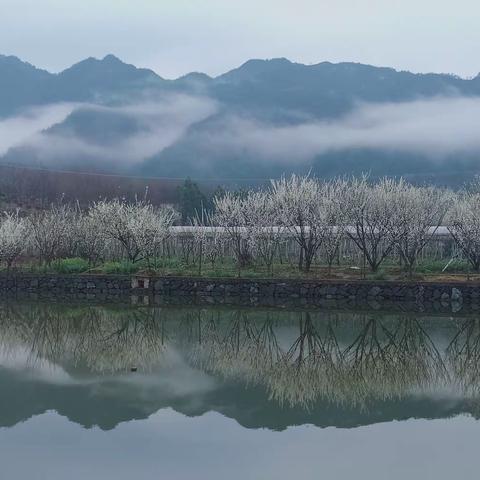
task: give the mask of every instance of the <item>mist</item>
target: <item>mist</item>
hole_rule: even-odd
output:
[[[359,104],[346,116],[330,121],[309,121],[290,126],[276,126],[237,116],[230,116],[225,122],[222,130],[205,134],[202,140],[204,148],[241,152],[265,161],[293,164],[297,162],[307,162],[319,155],[334,151],[357,149],[376,149],[385,151],[417,153],[436,159],[441,160],[453,154],[460,154],[480,152],[480,126],[477,121],[480,116],[480,99],[464,97],[439,97],[430,99],[399,103]]]
[[[135,128],[127,132],[109,132],[115,134],[109,138],[108,134],[93,139],[68,122],[63,127],[49,130],[39,129],[22,143],[22,147],[33,150],[36,159],[44,165],[55,165],[75,162],[83,157],[94,159],[101,166],[102,162],[107,166],[130,167],[174,144],[185,134],[190,126],[207,118],[217,111],[217,104],[212,99],[183,95],[171,95],[159,99],[115,107],[86,104],[80,105],[68,112],[74,115],[80,113],[98,117],[100,124],[102,116],[131,122]],[[19,129],[24,124],[22,117],[14,120]]]
[[[26,110],[14,117],[9,117],[0,121],[0,155],[3,155],[10,149],[29,142],[40,132],[48,128],[57,123],[64,121],[67,117],[75,108],[75,104],[69,103],[57,104],[30,108]]]
[[[0,154],[19,147],[28,153],[23,158],[33,158],[44,166],[94,166],[109,171],[117,171],[136,166],[184,140],[190,141],[191,155],[207,169],[214,158],[237,156],[283,166],[307,165],[322,154],[359,149],[418,154],[439,162],[452,157],[480,153],[480,97],[438,97],[398,103],[359,103],[345,116],[328,121],[304,118],[293,125],[278,126],[255,118],[231,113],[215,100],[205,97],[175,94],[168,95],[127,105],[111,106],[87,104],[60,104],[32,109],[19,116],[0,121]],[[190,129],[201,123],[201,128]],[[6,158],[15,160],[15,154]]]

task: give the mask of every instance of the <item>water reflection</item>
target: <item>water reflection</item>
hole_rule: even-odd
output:
[[[0,426],[13,425],[33,415],[52,409],[87,427],[94,425],[109,429],[126,420],[146,417],[163,408],[170,407],[187,415],[216,411],[235,419],[244,426],[280,429],[296,424],[350,426],[413,417],[445,417],[464,412],[476,414],[480,396],[480,320],[476,318],[420,317],[415,315],[257,310],[128,307],[72,307],[42,304],[2,304],[0,308],[0,390]]]

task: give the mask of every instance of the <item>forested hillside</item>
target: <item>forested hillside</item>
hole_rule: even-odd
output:
[[[238,68],[214,78],[201,73],[193,73],[175,80],[167,80],[152,71],[126,64],[111,54],[100,60],[89,58],[58,74],[39,69],[14,57],[0,56],[0,160],[1,164],[32,165],[48,168],[133,175],[204,179],[221,182],[227,179],[266,179],[292,172],[302,173],[311,171],[320,176],[369,172],[373,175],[404,175],[413,181],[458,185],[478,170],[480,135],[477,119],[480,112],[480,77],[466,79],[444,74],[417,74],[353,63],[302,65],[284,59],[250,60]]]

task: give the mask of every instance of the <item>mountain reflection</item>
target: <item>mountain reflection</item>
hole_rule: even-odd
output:
[[[0,424],[6,426],[47,409],[56,409],[86,426],[97,424],[110,429],[120,421],[147,416],[160,408],[171,407],[191,416],[214,410],[235,418],[244,425],[280,428],[296,423],[347,426],[409,416],[446,416],[462,412],[476,413],[480,395],[480,319],[378,314],[319,311],[283,311],[248,309],[204,309],[169,307],[94,307],[35,304],[2,304],[0,308],[0,389],[5,393],[0,400]]]

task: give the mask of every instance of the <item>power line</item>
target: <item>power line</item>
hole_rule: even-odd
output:
[[[188,177],[172,177],[150,176],[140,176],[116,174],[112,173],[88,172],[73,170],[54,169],[42,167],[26,165],[17,165],[5,163],[0,163],[0,167],[36,171],[47,173],[65,174],[72,175],[100,177],[143,180],[158,180],[183,181]],[[195,178],[189,177],[193,180],[205,182],[232,182],[236,181],[247,182],[260,182],[258,181],[269,182],[272,178],[242,178]]]

